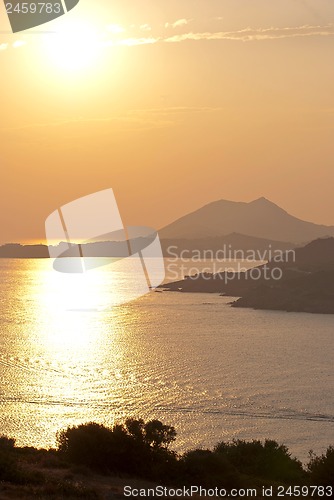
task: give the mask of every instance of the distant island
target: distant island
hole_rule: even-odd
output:
[[[36,245],[23,245],[15,243],[10,243],[12,244],[7,244],[0,246],[0,258],[24,259],[33,258],[49,258],[48,246],[42,244]]]
[[[188,255],[196,253],[199,258],[206,259],[209,252],[222,256],[224,251],[227,258],[238,258],[238,252],[253,252],[259,258],[256,260],[267,260],[266,256],[269,250],[272,252],[279,251],[284,251],[295,248],[295,244],[252,237],[236,233],[233,233],[225,236],[210,238],[203,238],[191,240],[183,239],[178,239],[174,240],[166,239],[161,240],[162,253],[166,258],[184,255],[186,251]],[[0,247],[0,258],[9,258],[30,259],[49,258],[49,247],[43,244],[33,245],[24,245],[16,243],[7,244]],[[108,257],[111,253],[120,257],[124,256],[125,250],[124,245],[124,241],[118,242],[112,242],[97,242],[82,244],[86,256],[99,257]],[[68,252],[68,243],[64,242],[60,242],[57,247],[64,256],[70,256]],[[146,246],[144,240],[142,246]],[[73,256],[77,256],[76,252]]]

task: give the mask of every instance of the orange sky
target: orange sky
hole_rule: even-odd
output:
[[[110,187],[114,189],[124,221],[128,225],[150,225],[158,228],[210,201],[221,198],[246,201],[265,196],[295,215],[319,223],[334,224],[334,150],[333,146],[334,102],[334,4],[332,0],[208,0],[198,1],[126,0],[91,2],[82,0],[72,12],[40,29],[60,31],[76,27],[69,39],[57,34],[11,34],[2,3],[0,7],[0,56],[1,84],[0,165],[2,176],[0,199],[0,242],[44,240],[44,220],[58,206],[91,192]],[[88,31],[75,33],[81,21]],[[75,61],[81,63],[75,71],[70,68]]]

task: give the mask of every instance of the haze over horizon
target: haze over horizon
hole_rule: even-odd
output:
[[[188,213],[182,214],[169,224],[158,229],[160,239],[173,240],[195,241],[207,238],[209,242],[213,238],[237,235],[256,240],[276,242],[281,242],[287,244],[304,245],[318,238],[334,237],[334,225],[318,225],[296,217],[264,196],[248,202],[219,199],[212,201]],[[39,244],[48,245],[44,237],[38,240],[10,241],[0,244],[0,246],[10,244],[33,245]]]
[[[89,193],[113,187],[125,225],[145,225],[160,228],[214,200],[250,201],[264,196],[298,218],[319,224],[334,225],[333,168],[334,69],[332,62],[334,43],[334,5],[332,1],[322,0],[268,2],[264,0],[212,0],[204,2],[179,2],[116,0],[112,3],[102,0],[96,7],[83,0],[67,15],[49,24],[46,28],[62,33],[34,35],[27,33],[10,34],[4,6],[0,3],[0,63],[3,76],[0,95],[2,122],[0,129],[0,166],[2,173],[0,200],[0,243],[44,241],[44,221],[57,207]]]

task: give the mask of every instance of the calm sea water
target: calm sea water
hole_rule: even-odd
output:
[[[0,331],[0,433],[15,437],[18,444],[42,447],[55,446],[56,431],[67,426],[94,420],[108,425],[127,416],[159,419],[176,427],[178,434],[175,448],[180,451],[196,447],[211,447],[220,440],[273,438],[288,445],[293,454],[306,461],[309,448],[321,453],[334,440],[334,316],[257,311],[229,308],[229,299],[210,294],[151,293],[128,304],[101,311],[89,310],[87,297],[103,299],[113,288],[115,281],[107,267],[100,271],[98,283],[89,283],[85,289],[80,282],[69,288],[62,283],[55,282],[50,260],[4,260],[0,261]],[[63,311],[57,300],[74,296],[86,301],[84,311]],[[117,279],[127,281],[126,272],[119,267]]]

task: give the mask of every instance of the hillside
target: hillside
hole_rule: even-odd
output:
[[[238,274],[226,273],[199,275],[187,278],[164,286],[165,290],[199,293],[220,293],[228,296],[241,297],[233,303],[233,307],[249,307],[257,309],[265,309],[330,314],[334,314],[334,238],[326,238],[313,241],[304,247],[295,250],[295,258],[293,259],[290,253],[285,262],[278,262],[272,261],[265,265],[259,266],[253,270]]]

